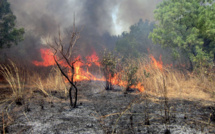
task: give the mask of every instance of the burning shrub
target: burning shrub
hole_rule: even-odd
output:
[[[138,68],[135,63],[127,62],[126,61],[125,70],[124,68],[125,76],[125,80],[127,83],[126,88],[126,92],[129,91],[131,91],[132,86],[137,84],[138,82],[137,76],[136,75]]]
[[[105,89],[108,90],[112,90],[113,88],[112,83],[112,79],[114,76],[116,72],[116,67],[117,63],[116,56],[114,56],[114,54],[110,52],[107,53],[105,50],[103,56],[101,63],[102,67],[103,65],[104,74],[106,81],[106,85]]]

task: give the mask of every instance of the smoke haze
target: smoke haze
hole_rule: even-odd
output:
[[[49,36],[51,37],[56,36],[59,25],[62,30],[71,29],[75,14],[75,23],[78,28],[84,27],[81,33],[81,37],[78,43],[80,47],[76,49],[81,53],[91,51],[98,51],[104,48],[113,49],[115,44],[116,38],[111,35],[119,35],[124,31],[128,31],[129,26],[137,22],[141,17],[143,20],[147,19],[153,22],[153,11],[156,7],[156,4],[162,0],[94,0],[29,0],[8,0],[11,4],[11,8],[13,12],[17,18],[17,25],[20,27],[24,27],[26,32],[25,37],[25,41],[21,42],[19,46],[14,47],[9,49],[23,49],[22,52],[25,55],[30,55],[34,54],[34,56],[27,56],[32,60],[38,59],[39,56],[36,56],[41,45],[40,37],[45,37]],[[36,38],[39,41],[35,41]]]

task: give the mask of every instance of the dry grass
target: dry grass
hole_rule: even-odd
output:
[[[214,75],[206,76],[203,72],[198,74],[193,74],[189,72],[182,71],[175,69],[171,68],[167,68],[164,66],[162,70],[158,68],[149,62],[150,61],[145,59],[141,59],[137,62],[138,68],[137,77],[143,84],[148,93],[149,92],[150,92],[159,96],[161,96],[163,92],[163,81],[165,81],[165,85],[167,89],[167,92],[168,98],[188,99],[209,100],[214,100],[214,98],[212,95],[215,91],[215,85],[214,81],[215,79]]]
[[[39,79],[35,82],[35,86],[38,87],[36,88],[42,91],[42,93],[43,93],[47,96],[49,96],[49,94],[46,90],[43,83],[42,82],[40,77],[37,78]]]
[[[8,83],[12,91],[12,98],[19,99],[19,98],[23,98],[23,91],[25,87],[25,77],[24,73],[14,62],[10,61],[10,65],[0,65],[0,72]]]
[[[53,67],[50,72],[48,76],[44,79],[43,79],[39,76],[37,76],[37,80],[38,81],[34,82],[34,86],[38,89],[42,91],[45,95],[49,96],[51,91],[60,91],[64,92],[64,95],[65,97],[68,96],[67,84],[60,71],[58,68]]]
[[[134,63],[134,60],[129,62],[130,64],[134,64],[138,66],[138,70],[136,74],[140,83],[142,83],[145,89],[143,93],[142,92],[140,98],[141,103],[145,105],[143,113],[137,113],[127,112],[128,110],[132,111],[132,104],[138,102],[131,102],[126,109],[120,113],[112,113],[108,115],[102,116],[105,117],[116,115],[119,115],[115,122],[115,124],[112,133],[114,133],[117,126],[121,117],[125,114],[129,114],[133,115],[140,114],[145,117],[145,122],[143,123],[147,128],[147,122],[154,118],[158,119],[158,118],[162,119],[167,130],[169,130],[170,118],[172,118],[171,114],[172,115],[180,113],[180,112],[184,114],[184,118],[188,116],[186,110],[180,111],[173,111],[174,106],[171,105],[170,99],[187,100],[193,101],[197,100],[201,100],[201,104],[204,104],[203,99],[206,102],[215,102],[215,98],[211,93],[215,93],[215,85],[214,81],[215,79],[215,75],[213,74],[206,75],[203,71],[197,74],[191,73],[185,70],[179,70],[172,68],[164,66],[162,70],[150,62],[150,59],[140,59]],[[152,113],[148,113],[147,109],[149,108],[148,103],[148,99],[153,101],[160,104],[159,110],[161,113],[162,117],[156,117],[159,115],[153,115]],[[209,124],[210,118],[208,122],[202,121],[198,121],[204,124]],[[154,97],[148,97],[148,95]],[[151,119],[148,118],[151,117]]]
[[[46,78],[42,79],[41,75],[35,72],[31,72],[26,69],[25,70],[16,65],[14,62],[10,61],[10,65],[0,65],[0,72],[1,74],[7,82],[9,86],[7,86],[3,85],[4,90],[7,90],[7,88],[11,88],[11,95],[3,98],[0,103],[0,108],[1,106],[0,112],[2,113],[1,122],[3,123],[2,130],[4,131],[6,127],[10,125],[14,120],[14,118],[10,115],[12,110],[10,110],[15,108],[13,104],[18,102],[22,103],[18,105],[25,105],[28,100],[32,95],[33,91],[38,90],[39,90],[46,96],[50,96],[46,99],[48,100],[53,95],[49,94],[52,92],[50,91],[59,91],[67,97],[68,92],[66,86],[67,85],[60,72],[57,68],[52,68],[52,69],[49,74]]]
[[[62,75],[59,69],[54,67],[55,68],[52,68],[51,72],[48,77],[47,80],[47,86],[52,89],[57,90],[65,91],[64,92],[66,96],[68,93],[66,81]]]
[[[185,73],[181,71],[174,69],[164,67],[162,70],[151,64],[149,59],[140,59],[137,62],[133,61],[129,62],[132,64],[137,64],[138,68],[136,75],[138,79],[143,85],[145,89],[144,94],[142,94],[142,100],[147,104],[147,100],[148,98],[144,95],[151,94],[158,96],[158,97],[182,99],[196,100],[206,100],[215,101],[211,93],[215,93],[215,86],[214,79],[215,81],[215,76],[211,74],[207,76],[203,72],[198,74],[192,74],[188,72]],[[20,68],[15,65],[12,61],[10,65],[6,66],[4,65],[0,65],[0,72],[5,78],[9,84],[13,92],[13,98],[23,98],[24,94],[24,90],[26,87],[26,81],[30,84],[35,88],[40,90],[47,96],[51,96],[50,93],[52,91],[58,91],[63,92],[66,98],[68,95],[67,84],[61,73],[57,68],[53,67],[48,76],[43,79],[40,75],[36,73],[24,75]],[[113,131],[115,130],[119,120],[124,114],[141,114],[146,117],[149,113],[145,110],[144,113],[134,113],[130,112],[133,104],[138,102],[134,101],[129,104],[124,111],[118,113],[114,113],[105,116],[119,115],[115,123]],[[163,108],[163,112],[171,110]],[[6,124],[4,118],[2,118],[3,124]],[[95,85],[99,88],[102,86]],[[145,106],[147,110],[148,106]],[[168,103],[167,106],[168,109]],[[1,115],[4,116],[4,114]],[[3,128],[4,131],[4,125]]]
[[[6,86],[4,85],[5,88],[8,87],[11,89],[12,93],[12,95],[7,97],[8,98],[4,98],[2,102],[4,102],[10,100],[15,101],[21,99],[25,99],[22,97],[26,96],[26,93],[31,93],[35,90],[41,90],[44,95],[49,96],[51,91],[60,91],[66,98],[68,95],[67,84],[62,76],[60,70],[55,67],[52,68],[47,77],[44,78],[39,74],[35,72],[29,71],[26,68],[25,70],[15,64],[14,62],[10,61],[10,64],[6,65],[0,65],[0,72],[3,77],[4,77],[8,84],[8,86]]]
[[[167,91],[168,98],[188,99],[209,100],[214,100],[215,90],[215,84],[214,82],[215,78],[215,74],[209,74],[207,77],[204,72],[197,74],[192,74],[189,72],[184,73],[184,72],[171,68],[165,68],[164,66],[162,70],[158,68],[151,63],[149,59],[140,59],[136,62],[132,61],[128,63],[135,64],[139,67],[136,75],[138,79],[143,85],[145,89],[145,92],[151,93],[158,96],[162,97],[164,87],[163,83],[165,80],[165,84]],[[9,84],[12,91],[12,97],[16,99],[23,97],[23,92],[27,85],[25,84],[28,83],[33,89],[33,87],[42,91],[45,95],[49,96],[50,91],[59,91],[63,93],[65,97],[68,96],[67,84],[60,71],[55,67],[52,68],[49,74],[46,78],[42,78],[39,74],[35,73],[29,74],[27,73],[24,75],[23,71],[13,62],[11,60],[10,65],[0,65],[0,72],[4,77]]]
[[[2,129],[3,133],[7,133],[6,132],[5,128],[11,124],[14,120],[13,117],[11,117],[9,112],[8,112],[12,104],[15,102],[18,104],[22,105],[22,101],[24,98],[25,94],[26,76],[23,69],[22,69],[13,62],[11,60],[9,65],[0,65],[0,72],[8,84],[10,86],[6,86],[1,89],[8,90],[7,88],[11,89],[12,93],[11,95],[7,95],[3,98],[0,99],[2,99],[0,103],[1,108],[0,111],[2,114]],[[4,106],[2,102],[11,102]]]

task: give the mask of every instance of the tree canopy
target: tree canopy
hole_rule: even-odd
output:
[[[18,44],[19,41],[23,40],[24,29],[22,28],[19,29],[15,27],[16,16],[14,15],[10,8],[10,4],[6,1],[8,0],[1,0],[0,3],[0,48],[7,47],[9,47],[14,44]]]
[[[130,27],[130,31],[129,33],[125,32],[124,31],[118,40],[115,47],[116,51],[117,51],[122,54],[125,58],[130,57],[140,57],[138,56],[142,53],[147,53],[147,50],[152,43],[152,42],[149,38],[148,40],[149,33],[153,30],[154,26],[154,23],[150,23],[148,20],[144,21],[141,19],[140,18],[139,22],[131,26]]]
[[[159,4],[154,12],[155,16],[154,16],[157,22],[156,27],[150,35],[149,37],[155,42],[153,43],[160,44],[164,47],[171,47],[173,50],[173,54],[179,56],[178,50],[182,51],[182,53],[187,55],[190,59],[191,65],[194,63],[196,67],[209,65],[211,62],[213,65],[213,61],[215,57],[215,3],[211,0],[165,0]]]

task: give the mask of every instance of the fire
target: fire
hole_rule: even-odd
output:
[[[44,61],[33,61],[33,64],[37,66],[42,66],[46,67],[55,65],[55,61],[54,60],[52,51],[49,49],[40,49],[41,57],[43,60]]]
[[[158,70],[163,71],[164,66],[166,68],[170,68],[173,67],[173,64],[166,64],[164,65],[162,59],[162,55],[160,55],[159,60],[159,61],[156,60],[153,55],[148,56],[150,57],[151,61],[151,65],[155,68],[160,69]]]
[[[125,87],[129,84],[125,81],[123,81],[118,78],[120,78],[119,74],[117,74],[113,77],[112,78],[111,80],[112,84],[122,86],[120,87]],[[133,85],[129,88],[137,89],[141,92],[145,91],[144,90],[144,86],[141,86],[143,85],[139,82],[137,85]]]
[[[86,58],[88,63],[88,66],[91,67],[92,63],[93,63],[98,66],[100,67],[99,58],[96,53],[95,50],[91,56],[87,56]]]
[[[89,78],[83,74],[85,73],[83,72],[81,67],[84,65],[80,60],[77,60],[81,58],[80,57],[79,55],[76,59],[76,61],[74,65],[75,72],[74,75],[75,73],[74,77],[74,81],[80,81],[85,80],[89,80]]]
[[[160,54],[159,60],[161,61],[157,61],[154,57],[155,56],[150,55],[151,60],[151,64],[155,66],[154,67],[159,69],[162,70],[163,70],[163,63],[161,59],[162,57]]]
[[[99,67],[100,67],[98,55],[97,57],[96,53],[94,53],[90,56],[86,57],[87,61],[87,63],[86,64],[77,59],[80,59],[80,56],[77,57],[76,60],[75,64],[74,65],[75,72],[74,75],[74,81],[92,80],[102,81],[106,81],[105,80],[104,78],[99,78],[95,77],[91,72],[90,74],[88,67],[92,67],[91,66],[93,63]],[[82,68],[87,67],[86,71]]]
[[[143,88],[145,87],[141,85],[143,84],[139,83],[136,85],[131,86],[131,88],[135,88],[139,90],[141,92],[142,92],[146,89]]]
[[[89,67],[91,67],[93,65],[97,66],[99,69],[101,65],[100,66],[99,58],[96,53],[97,52],[93,52],[93,54],[89,56],[86,57],[87,62],[85,63],[81,60],[81,56],[79,56],[74,60],[76,61],[74,64],[74,81],[92,80],[99,81],[105,81],[105,78],[103,77],[99,78],[94,75],[90,72],[89,71]],[[44,60],[42,61],[33,61],[32,63],[36,66],[42,66],[46,67],[55,65],[55,62],[52,51],[49,49],[40,49],[41,57]],[[127,85],[127,82],[120,79],[120,73],[117,74],[116,73],[113,77],[109,77],[112,79],[110,80],[113,85],[118,85],[124,87],[128,86]],[[141,83],[139,83],[136,85],[131,86],[131,88],[135,88],[142,92],[144,91],[144,88]],[[67,64],[62,61],[60,61],[59,64],[64,67],[68,67]],[[71,70],[68,70],[68,75],[71,79],[72,74]],[[157,62],[154,58],[154,63],[159,66],[161,62]]]

